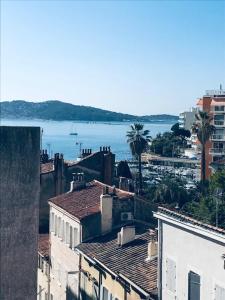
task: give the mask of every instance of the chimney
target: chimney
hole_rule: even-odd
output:
[[[135,238],[135,227],[133,226],[125,226],[127,227],[122,227],[120,232],[118,233],[117,238],[117,242],[119,246],[122,246],[134,240]]]
[[[120,177],[119,180],[119,189],[126,191],[129,191],[129,186],[128,179],[125,177]]]
[[[104,186],[103,189],[102,195],[100,196],[100,200],[101,218],[101,230],[102,234],[104,234],[111,231],[112,229],[112,213],[113,203],[113,199],[112,195],[109,194],[109,191],[108,186]]]
[[[150,230],[150,235],[151,239],[149,243],[148,244],[148,255],[147,260],[149,260],[153,259],[157,256],[158,252],[158,244],[156,240],[156,236],[154,230]]]
[[[73,179],[70,184],[70,191],[68,192],[72,192],[76,190],[79,190],[86,187],[86,183],[84,177],[84,173],[73,173]]]

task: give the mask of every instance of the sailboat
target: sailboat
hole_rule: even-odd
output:
[[[70,135],[74,135],[77,136],[78,134],[75,129],[73,125],[70,132]]]

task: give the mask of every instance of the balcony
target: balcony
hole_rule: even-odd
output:
[[[216,106],[212,108],[211,111],[212,113],[216,114],[220,113],[219,114],[221,113],[224,114],[225,112],[225,107],[223,106]]]
[[[224,127],[225,125],[224,121],[220,120],[214,120],[214,126]]]
[[[222,148],[211,148],[209,151],[210,154],[215,155],[225,155],[225,148],[220,149]]]
[[[214,134],[213,136],[212,134],[211,140],[224,140],[225,142],[225,135],[218,134]]]

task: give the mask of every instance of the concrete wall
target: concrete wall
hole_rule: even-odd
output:
[[[201,281],[200,294],[202,300],[211,300],[215,299],[215,285],[225,288],[225,272],[223,260],[221,256],[225,251],[225,238],[223,244],[203,237],[185,230],[180,229],[163,222],[162,225],[162,233],[163,231],[162,243],[162,300],[176,300],[174,299],[184,300],[188,300],[188,275],[189,271],[193,271],[201,276]],[[173,260],[176,265],[176,292],[173,293],[167,289],[167,270],[166,261],[168,258]]]
[[[37,266],[38,232],[38,220],[40,181],[40,128],[30,127],[0,127],[0,226],[0,300],[29,300],[36,299],[37,283]]]

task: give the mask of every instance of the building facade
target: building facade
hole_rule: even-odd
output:
[[[40,184],[40,128],[36,127],[12,127],[2,126],[0,130],[0,208],[0,300],[34,300],[37,296],[37,260],[38,234],[38,220],[39,206]]]
[[[212,170],[210,166],[214,162],[225,158],[225,89],[224,91],[221,86],[219,90],[214,90],[206,91],[206,94],[200,99],[199,99],[197,104],[201,110],[206,112],[212,116],[212,125],[215,125],[216,130],[209,140],[206,144],[206,175],[208,179],[212,173]]]
[[[78,286],[79,278],[79,271],[80,259],[79,254],[75,251],[75,247],[84,241],[111,231],[116,226],[122,223],[126,223],[133,219],[134,211],[134,194],[111,187],[95,180],[86,184],[84,180],[83,174],[78,173],[75,177],[71,184],[69,192],[57,196],[49,200],[50,210],[50,230],[49,239],[50,247],[49,256],[50,270],[48,295],[55,299],[59,300],[77,299],[79,294]],[[46,292],[46,286],[42,287],[42,282],[46,282],[46,274],[39,271],[38,286],[45,289],[42,293]]]
[[[158,220],[159,247],[158,254],[159,267],[158,278],[159,300],[171,300],[175,299],[184,300],[225,300],[225,266],[224,262],[225,242],[225,230],[202,223],[191,218],[171,210],[160,207],[155,215]]]
[[[192,125],[194,124],[195,120],[195,114],[196,114],[198,110],[197,108],[193,108],[189,111],[185,111],[179,114],[179,121],[178,119],[179,125],[180,127],[185,129],[191,131]]]
[[[77,173],[80,172],[84,173],[86,181],[90,181],[95,179],[107,184],[111,185],[113,181],[114,176],[115,158],[115,154],[111,153],[110,147],[100,147],[100,151],[92,153],[91,149],[83,149],[82,156],[79,161],[65,161],[62,154],[55,154],[54,159],[49,161],[45,158],[46,154],[44,151],[41,155],[41,160],[45,162],[41,164],[41,176],[40,181],[41,181],[40,204],[39,225],[40,233],[44,233],[48,232],[49,226],[49,211],[48,200],[51,198],[69,191],[70,187],[70,183],[73,177],[73,173]]]
[[[97,238],[92,239],[79,245],[77,249],[80,256],[80,269],[79,292],[79,299],[84,300],[98,299],[105,300],[111,299],[118,300],[126,300],[157,299],[157,244],[154,237],[150,234],[149,230],[141,226],[132,225],[123,227],[110,233]]]

